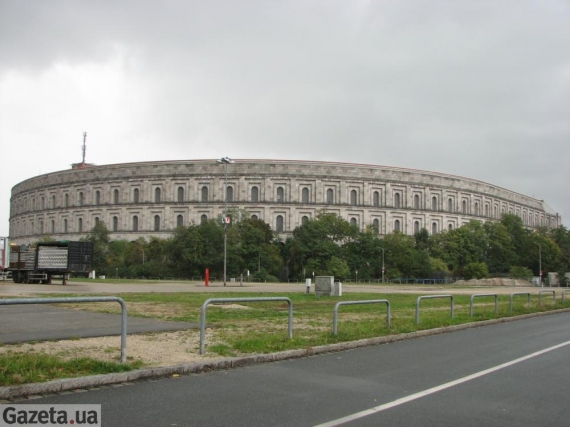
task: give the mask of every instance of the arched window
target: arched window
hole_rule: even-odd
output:
[[[394,223],[394,231],[398,231],[399,232],[401,228],[400,220],[395,220]]]
[[[99,217],[95,217],[95,224],[96,226],[99,222]]]
[[[350,225],[352,226],[356,226],[358,225],[357,220],[357,219],[353,217],[353,218],[350,219]]]
[[[352,189],[350,193],[350,205],[356,205],[357,203],[357,198],[358,194],[356,190]]]
[[[453,212],[454,208],[453,210],[453,199],[449,198],[448,201],[448,210],[449,212]]]
[[[437,224],[438,223],[434,222],[432,224],[432,235],[438,234],[437,233]]]
[[[328,189],[327,190],[327,194],[326,203],[329,204],[333,204],[334,202],[334,190],[330,188]]]
[[[309,220],[308,216],[303,216],[302,219],[302,224],[306,224]]]
[[[79,206],[83,206],[84,202],[84,194],[83,192],[79,192]],[[41,200],[43,201],[43,199]],[[41,203],[43,204],[43,202]]]
[[[478,217],[479,213],[479,203],[477,202],[476,201],[474,206],[475,210],[475,215],[477,215]]]
[[[118,218],[119,217],[115,216],[113,218],[113,231],[116,232],[118,231]]]
[[[251,189],[251,202],[257,203],[259,200],[259,190],[257,186],[253,186]]]
[[[64,219],[63,224],[63,231],[64,233],[68,233],[68,220],[66,219]]]
[[[53,220],[51,220],[51,232],[52,234],[55,233],[55,221]]]
[[[202,214],[200,220],[201,224],[203,224],[207,222],[208,220],[208,218],[206,214]]]
[[[433,196],[432,199],[431,204],[432,206],[431,205],[432,210],[437,210],[437,197]]]
[[[139,229],[139,220],[138,216],[134,215],[133,218],[132,225],[133,231],[137,232]]]
[[[208,194],[208,188],[207,186],[203,186],[201,190],[201,201],[203,202],[207,202],[208,200],[209,195]]]
[[[42,221],[40,221],[39,225],[40,229],[39,230],[40,234],[43,234],[44,232],[44,222]]]
[[[396,208],[400,208],[401,200],[400,193],[395,193],[394,196],[394,207]]]
[[[54,209],[55,209],[56,205],[56,196],[54,195],[52,195],[51,202],[51,208]]]
[[[279,232],[283,232],[284,228],[284,220],[282,215],[278,215],[276,218],[276,231]]]
[[[101,194],[99,190],[97,190],[95,194],[95,204],[98,205],[100,204],[100,196]]]
[[[67,192],[64,197],[64,205],[66,208],[69,207],[69,195]]]
[[[420,196],[416,194],[415,196],[414,194],[414,209],[418,210],[419,208],[420,210]]]
[[[372,227],[373,225],[374,234],[378,235],[380,231],[380,224],[379,219],[374,219],[373,222]]]
[[[277,190],[277,203],[283,203],[284,201],[284,191],[283,187],[278,187]]]
[[[135,203],[139,203],[140,199],[140,192],[138,188],[135,188],[133,191],[133,202]]]
[[[462,205],[462,211],[463,213],[467,213],[467,201],[463,200]]]
[[[305,188],[302,189],[302,203],[309,203],[309,189],[305,187]]]
[[[113,192],[113,203],[115,204],[119,204],[119,190],[117,189],[116,188]]]
[[[380,195],[378,191],[374,191],[373,194],[373,206],[375,207],[379,207],[380,203]]]
[[[420,229],[420,225],[419,221],[415,221],[414,224],[414,234],[415,234],[419,233]]]
[[[159,215],[155,215],[154,218],[154,231],[159,231],[160,229],[160,217]]]
[[[161,190],[158,186],[156,189],[155,187],[155,203],[159,203],[161,200]]]
[[[453,230],[453,224],[450,223],[448,226],[448,230],[450,231]]]
[[[184,222],[183,219],[183,215],[177,215],[177,227],[182,227]]]
[[[233,202],[233,188],[232,186],[228,186],[226,190],[226,201],[229,202]]]
[[[184,188],[182,187],[178,187],[177,194],[177,201],[180,202],[184,202]]]
[[[83,222],[82,218],[79,218],[78,221],[78,232],[81,233],[83,232]]]
[[[45,200],[43,196],[42,196],[40,201],[41,209],[42,210],[46,209],[45,208]],[[83,194],[82,192],[81,194]]]
[[[258,216],[254,214],[254,215],[251,216],[251,219],[256,220],[258,220]]]
[[[496,206],[494,206],[494,217],[497,218],[498,218],[498,207]]]

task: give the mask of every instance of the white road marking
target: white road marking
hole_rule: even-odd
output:
[[[388,403],[341,418],[314,426],[317,427],[332,427],[341,425],[351,421],[401,405],[423,397],[452,387],[483,376],[538,356],[555,350],[565,346],[570,345],[570,340],[548,348],[491,368],[479,372],[426,390],[398,399]]]

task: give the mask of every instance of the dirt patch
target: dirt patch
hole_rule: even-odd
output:
[[[211,355],[199,356],[199,331],[191,330],[145,334],[128,335],[126,351],[129,360],[141,360],[147,367],[178,365],[206,359],[211,360],[222,359]],[[86,338],[77,340],[63,340],[46,342],[6,345],[0,346],[0,354],[33,353],[42,353],[57,356],[67,360],[85,357],[106,361],[120,361],[120,336],[111,336],[109,337]],[[206,342],[211,343],[218,341],[216,332],[210,329],[206,329]]]

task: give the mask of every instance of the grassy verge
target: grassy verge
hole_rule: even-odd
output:
[[[470,295],[454,295],[454,317],[450,318],[450,299],[428,299],[421,302],[420,325],[415,324],[416,299],[419,295],[405,294],[379,294],[353,293],[340,297],[319,297],[297,293],[279,294],[288,297],[294,302],[294,339],[287,339],[287,325],[288,305],[284,302],[261,302],[233,304],[228,307],[220,305],[210,305],[207,310],[207,322],[214,332],[214,339],[208,343],[207,351],[225,356],[234,354],[253,353],[266,353],[275,351],[300,348],[415,331],[484,320],[570,307],[569,299],[564,304],[545,297],[539,307],[537,295],[532,296],[530,305],[526,304],[526,298],[515,298],[513,312],[509,311],[509,295],[499,295],[499,312],[495,315],[494,309],[494,298],[480,298],[475,301],[473,317],[469,317]],[[135,316],[159,318],[165,320],[199,323],[201,306],[207,298],[245,298],[269,296],[265,293],[236,293],[226,292],[213,295],[196,293],[148,293],[119,295],[127,302],[129,316]],[[332,334],[333,307],[338,301],[366,300],[389,299],[391,307],[391,328],[386,326],[386,304],[377,304],[342,306],[339,311],[338,336]],[[105,312],[121,313],[119,305],[90,305],[76,304],[77,308]]]
[[[512,313],[509,306],[509,295],[500,295],[498,314],[494,309],[494,298],[480,298],[475,301],[474,316],[469,317],[470,295],[454,295],[455,311],[451,319],[450,299],[430,299],[421,301],[421,313],[419,326],[415,324],[416,301],[418,295],[404,294],[379,294],[353,293],[340,297],[319,297],[297,293],[279,294],[288,297],[294,302],[294,328],[292,341],[287,336],[288,303],[282,302],[245,302],[228,306],[220,305],[209,305],[207,312],[208,327],[206,346],[207,356],[233,356],[255,353],[264,353],[315,346],[427,329],[570,307],[570,299],[563,303],[545,297],[539,307],[537,294],[533,296],[529,305],[526,298],[516,297]],[[47,381],[55,379],[124,371],[140,367],[140,362],[123,365],[111,362],[103,362],[90,359],[74,359],[67,362],[60,358],[43,354],[7,353],[0,356],[0,385]],[[132,293],[118,295],[127,302],[129,316],[151,317],[166,320],[199,323],[201,306],[207,298],[244,298],[273,296],[266,293],[235,293],[227,292],[214,294],[184,293]],[[338,335],[332,334],[333,306],[340,301],[369,300],[374,299],[388,299],[391,306],[391,328],[386,325],[386,304],[378,304],[342,306],[339,311],[338,322]],[[74,308],[99,312],[120,313],[120,306],[115,303],[70,304]],[[198,346],[187,350],[193,353],[198,353]]]
[[[129,371],[138,368],[141,364],[137,362],[124,364],[120,364],[111,362],[104,362],[91,359],[83,358],[64,361],[57,357],[41,354],[23,354],[13,355],[9,353],[5,355],[0,355],[0,385],[4,386],[43,382],[58,379]]]

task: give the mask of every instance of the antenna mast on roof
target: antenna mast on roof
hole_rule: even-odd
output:
[[[86,150],[86,138],[87,134],[85,131],[83,134],[83,138],[82,155],[82,164],[85,164]]]

